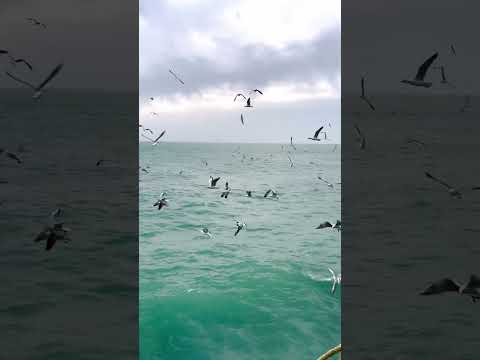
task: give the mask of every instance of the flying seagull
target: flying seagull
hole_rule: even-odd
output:
[[[264,195],[264,198],[266,198],[271,194],[272,196],[270,197],[275,198],[279,195],[274,191],[275,190],[269,189],[269,191],[268,189]]]
[[[220,177],[214,178],[211,176],[210,175],[209,182],[209,187],[211,188],[215,188],[217,183],[220,179]]]
[[[425,176],[430,179],[438,183],[447,188],[447,189],[451,196],[456,198],[461,199],[462,197],[462,195],[459,190],[456,189],[451,186],[447,183],[440,179],[432,175],[428,172],[425,172]]]
[[[238,221],[236,221],[236,224],[237,228],[234,234],[234,236],[237,236],[240,231],[245,228],[246,228],[246,224],[245,223],[241,223]]]
[[[58,217],[62,215],[63,211],[60,209],[56,209],[49,216],[47,225],[44,228],[36,237],[33,242],[37,242],[46,240],[46,246],[45,250],[48,251],[54,246],[57,240],[64,240],[65,242],[69,241],[68,234],[71,230],[65,227],[63,223],[58,221]]]
[[[6,75],[15,80],[19,82],[32,88],[35,92],[33,96],[33,98],[38,98],[42,95],[44,87],[49,83],[56,77],[63,67],[63,64],[60,64],[55,67],[45,79],[40,84],[36,86],[13,75],[6,71]]]
[[[28,20],[32,25],[41,26],[44,28],[46,28],[46,24],[43,23],[34,18],[30,18],[32,17],[25,19]]]
[[[357,140],[359,141],[360,145],[360,147],[362,150],[365,149],[366,145],[366,139],[362,132],[357,124],[354,124],[354,126],[356,130],[358,136]]]
[[[164,207],[168,207],[168,200],[164,197],[163,197],[156,202],[155,202],[153,206],[156,207],[158,207],[158,210],[161,210],[163,206]]]
[[[339,220],[338,219],[334,226],[328,221],[323,222],[315,228],[318,229],[330,228],[335,229],[338,231],[342,230],[341,229],[341,221]]]
[[[313,139],[312,137],[308,138],[308,139],[316,141],[321,141],[321,139],[318,139],[318,136],[323,128],[325,127],[323,126],[319,128],[314,134]]]
[[[324,179],[319,176],[316,177],[323,182],[329,187],[333,188],[333,184],[330,183]]]
[[[251,104],[251,98],[248,98],[247,101],[246,105],[243,107],[253,107]]]
[[[453,87],[455,86],[446,79],[446,78],[444,66],[442,65],[443,66],[434,67],[432,68],[439,69],[441,72],[441,84],[445,84],[450,86]]]
[[[465,295],[470,296],[473,302],[479,301],[480,297],[480,277],[472,274],[467,282],[463,284],[461,284],[456,281],[449,278],[445,278],[438,281],[434,282],[419,294],[422,295],[435,295],[447,292],[454,292],[460,295]]]
[[[336,285],[338,284],[339,286],[341,282],[341,274],[336,275],[334,271],[330,268],[328,268],[328,269],[332,275],[332,277],[331,279],[333,283],[332,286],[331,293],[334,294],[336,289]]]
[[[400,82],[415,86],[426,87],[428,88],[432,86],[432,82],[425,82],[424,80],[427,72],[429,68],[438,56],[438,52],[437,52],[431,56],[419,67],[414,79],[412,80],[403,80]]]
[[[451,53],[455,56],[456,55],[456,51],[453,45],[450,46]]]
[[[243,96],[244,100],[248,100],[247,99],[242,93],[238,93],[234,98],[234,103],[236,101],[237,97],[241,96],[242,98]]]
[[[17,162],[17,164],[22,164],[23,161],[15,154],[4,149],[0,148],[0,155],[4,154],[7,157]]]
[[[369,106],[372,110],[375,110],[375,108],[371,102],[370,102],[366,96],[365,89],[365,80],[363,76],[361,79],[361,99],[365,101]]]
[[[293,138],[292,136],[290,140],[290,144],[294,149],[295,151],[296,149],[296,148],[293,143]]]
[[[22,63],[24,63],[32,72],[33,68],[32,65],[27,61],[25,59],[19,58],[20,59],[15,59],[13,60],[15,64]]]
[[[172,74],[175,78],[175,79],[181,83],[183,86],[184,84],[183,80],[181,80],[173,71],[169,69],[170,74]]]
[[[159,143],[159,140],[163,137],[166,132],[166,130],[162,131],[160,135],[155,139],[152,139],[146,136],[145,137],[142,133],[142,137],[143,137],[151,141],[152,145],[155,146]]]

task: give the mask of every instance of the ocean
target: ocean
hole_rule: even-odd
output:
[[[2,278],[3,285],[0,290],[0,329],[3,339],[0,358],[41,360],[86,359],[137,359],[138,341],[135,335],[138,327],[138,156],[137,127],[138,102],[134,94],[49,89],[39,100],[33,101],[30,89],[1,90],[0,117],[0,147],[16,153],[24,162],[20,164],[0,155],[0,242]],[[64,225],[72,230],[70,242],[58,241],[50,251],[45,251],[45,242],[35,243],[34,239],[44,227],[50,213],[57,208],[62,208]],[[98,159],[108,159],[104,166],[96,166]]]
[[[331,229],[315,230],[322,221],[334,222],[341,217],[341,149],[331,144],[296,145],[296,151],[288,145],[272,144],[203,144],[163,142],[156,146],[140,142],[139,164],[149,173],[141,171],[139,188],[140,256],[140,359],[194,359],[313,359],[341,342],[341,285],[332,295],[329,268],[341,273],[341,232]],[[159,210],[153,206],[163,191],[170,205]],[[221,177],[216,189],[207,189],[209,175]],[[220,197],[226,180],[233,190],[227,200]],[[234,237],[236,219],[245,223],[247,228]],[[264,198],[263,194],[270,188],[278,192],[278,199]],[[319,180],[317,175],[334,184],[332,189]],[[199,231],[207,226],[213,238],[206,236]],[[287,151],[291,153],[294,167],[290,167]],[[251,198],[246,197],[245,190],[254,190]]]

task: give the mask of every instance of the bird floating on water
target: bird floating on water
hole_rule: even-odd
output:
[[[203,228],[199,231],[203,234],[209,237],[210,238],[212,238],[212,234],[209,232],[208,228]]]
[[[160,210],[164,207],[168,207],[168,200],[164,197],[163,197],[156,202],[155,202],[153,206],[158,208],[158,210]]]

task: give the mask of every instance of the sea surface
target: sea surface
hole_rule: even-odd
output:
[[[460,95],[417,96],[373,94],[370,99],[376,105],[376,112],[372,111],[356,96],[342,98],[342,218],[344,226],[342,233],[343,294],[342,301],[342,341],[345,346],[342,357],[364,359],[478,359],[478,337],[476,332],[480,319],[478,303],[473,304],[470,298],[452,293],[433,296],[419,296],[430,283],[448,277],[463,283],[473,274],[480,275],[480,192],[470,188],[480,184],[480,163],[477,158],[480,151],[479,97],[472,97],[472,107],[462,112],[465,97]],[[425,170],[463,192],[463,199],[452,198],[446,188],[425,177]],[[356,140],[355,124],[359,126],[367,139],[365,151],[361,151]],[[413,138],[426,144],[409,143],[408,138]]]
[[[322,221],[334,222],[341,217],[341,200],[340,145],[335,150],[333,144],[296,145],[296,151],[290,145],[270,144],[217,144],[165,143],[156,146],[140,143],[140,164],[148,173],[141,171],[139,188],[140,254],[140,358],[145,360],[162,359],[235,359],[315,359],[322,353],[341,342],[341,285],[332,295],[329,268],[341,273],[341,232],[331,229],[315,230]],[[153,206],[163,191],[170,205],[160,210]],[[207,189],[209,175],[221,177],[216,189]],[[226,180],[233,190],[227,200],[220,197]],[[247,224],[246,229],[234,236],[236,219]],[[264,194],[270,187],[278,192],[278,199],[264,198]],[[212,239],[199,231],[206,226],[212,234]],[[316,177],[321,177],[334,184],[332,189]],[[245,190],[253,190],[252,198],[246,197]],[[289,166],[288,151],[295,167]]]
[[[137,359],[138,341],[135,336],[138,326],[138,167],[137,117],[138,105],[135,94],[48,89],[39,100],[33,101],[30,89],[0,90],[0,147],[17,154],[24,163],[19,164],[0,154],[0,268],[2,272],[2,286],[0,290],[0,331],[2,335],[0,358],[37,360],[108,359]],[[61,219],[71,231],[69,243],[58,241],[50,251],[45,251],[45,242],[35,243],[34,239],[44,227],[51,212],[60,207],[64,214]],[[104,166],[96,166],[98,159],[108,159]]]

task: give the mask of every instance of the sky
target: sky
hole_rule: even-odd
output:
[[[33,65],[32,73],[19,65],[13,70],[20,76],[35,83],[42,79],[60,62],[65,63],[62,71],[51,86],[56,88],[112,90],[138,92],[138,2],[129,0],[104,0],[100,1],[86,0],[1,0],[0,8],[0,48],[10,51],[14,57],[23,57]],[[3,70],[12,70],[7,58],[3,56],[0,60],[0,88],[17,88],[18,84],[3,74]],[[47,30],[32,26],[25,18],[34,17],[47,25]]]
[[[287,0],[223,0],[140,0],[139,51],[140,123],[157,134],[166,129],[165,141],[180,142],[234,142],[287,143],[292,135],[295,143],[306,143],[319,126],[325,126],[329,143],[338,143],[340,139],[340,108],[341,86],[340,63],[341,16],[340,1],[297,0],[294,4]],[[246,108],[241,100],[233,101],[235,94],[242,93],[249,97],[252,89],[260,89],[264,94],[252,96],[252,108]],[[173,70],[184,82],[183,86],[168,71]],[[240,120],[243,113],[245,126]]]
[[[367,90],[371,93],[388,92],[392,93],[427,94],[480,94],[480,84],[472,74],[476,72],[480,59],[480,48],[477,43],[479,2],[470,0],[452,1],[422,0],[424,1],[406,0],[387,5],[384,0],[345,1],[342,8],[342,88],[345,93],[359,93],[361,76],[366,76]],[[401,84],[400,80],[413,77],[421,63],[435,52],[440,53],[433,66],[444,65],[447,79],[454,84],[455,89],[439,85],[440,71],[430,70],[426,79],[437,83],[430,89],[412,87]],[[450,53],[450,45],[454,45],[456,56]]]

